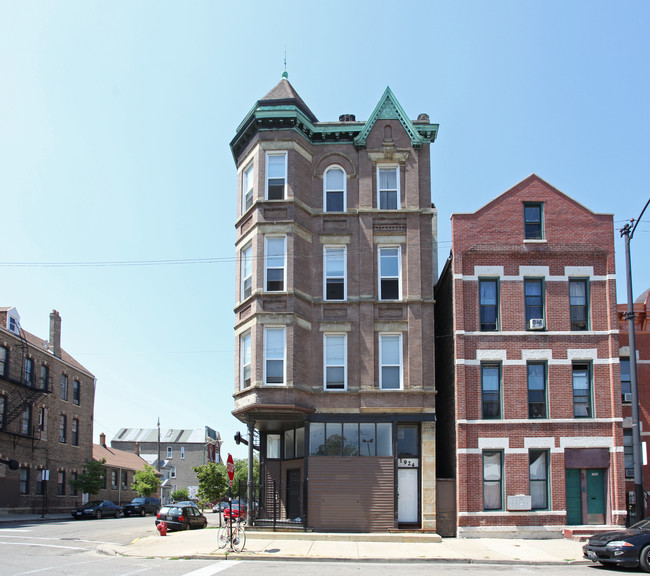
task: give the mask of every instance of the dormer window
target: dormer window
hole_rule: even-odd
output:
[[[15,334],[20,335],[20,319],[18,315],[16,310],[13,308],[8,311],[7,316],[7,329]]]

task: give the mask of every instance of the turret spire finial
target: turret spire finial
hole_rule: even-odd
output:
[[[284,70],[282,74],[282,78],[288,79],[287,65],[286,54],[286,46],[285,44],[284,63]]]

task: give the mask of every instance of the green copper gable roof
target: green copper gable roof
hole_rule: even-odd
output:
[[[434,141],[437,133],[437,125],[433,125],[435,130],[430,130],[426,136],[420,133],[406,114],[389,87],[387,87],[371,115],[365,124],[364,128],[354,140],[356,147],[365,147],[367,138],[370,132],[378,120],[399,120],[400,122],[411,139],[412,144],[415,148],[419,148],[423,143]]]

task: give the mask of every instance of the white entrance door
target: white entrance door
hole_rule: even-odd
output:
[[[398,469],[398,523],[418,523],[418,470],[411,468]]]

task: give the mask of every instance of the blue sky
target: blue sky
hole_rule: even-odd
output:
[[[425,111],[441,128],[432,149],[432,199],[439,211],[440,265],[450,251],[450,214],[474,211],[533,172],[595,212],[614,213],[619,303],[626,299],[623,245],[617,230],[640,213],[650,195],[646,174],[650,152],[650,3],[643,1],[441,1],[268,2],[178,1],[0,0],[0,190],[4,215],[0,305],[17,306],[24,329],[47,339],[50,310],[57,309],[62,317],[62,346],[97,376],[94,437],[105,431],[109,439],[122,427],[154,427],[159,416],[163,427],[212,427],[222,432],[225,453],[246,454],[231,441],[235,430],[244,428],[231,416],[234,366],[234,221],[236,214],[236,170],[228,145],[245,114],[281,79],[285,49],[290,82],[321,121],[335,120],[344,112],[366,120],[388,85],[411,118]],[[650,211],[639,225],[632,243],[634,297],[650,285]]]

